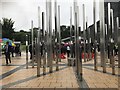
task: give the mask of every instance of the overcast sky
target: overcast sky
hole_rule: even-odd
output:
[[[34,22],[34,27],[38,27],[38,11],[37,13],[38,9],[38,6],[40,6],[41,10],[41,12],[46,12],[46,6],[45,1],[47,0],[1,0],[0,7],[0,13],[1,11],[0,17],[3,18],[1,17],[11,18],[15,21],[15,25],[14,26],[16,31],[23,30],[24,30],[28,31],[31,27],[31,20],[35,21]],[[61,16],[60,23],[62,25],[67,25],[67,27],[70,23],[70,9],[71,5],[73,8],[73,0],[56,0],[59,2],[56,4],[60,5],[60,18]],[[84,3],[86,7],[85,6],[86,12],[86,17],[88,17],[88,25],[91,25],[93,22],[93,0],[77,0],[79,1],[78,4],[80,10],[79,11],[80,15],[79,18],[81,28],[82,26],[82,4]],[[52,13],[53,21],[52,26],[54,29],[54,3],[52,5],[53,7],[53,15]],[[99,11],[98,6],[99,8],[98,2],[97,5],[97,21],[99,18]],[[74,17],[73,19],[73,25],[74,23]],[[53,0],[53,2],[55,1]]]

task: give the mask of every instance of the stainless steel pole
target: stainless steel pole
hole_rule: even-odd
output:
[[[44,41],[45,29],[44,30],[45,26],[45,24],[44,26],[45,22],[45,17],[44,19],[45,14],[46,13],[42,12],[42,36],[41,40]]]
[[[58,23],[57,8],[57,4],[56,0],[55,1],[55,35],[54,40],[57,40],[55,43],[55,48],[56,46],[55,51],[55,53],[54,53],[56,57],[56,71],[58,71],[59,70],[58,65],[58,61],[59,55],[58,50],[57,46],[58,47],[58,26],[59,28]]]
[[[108,28],[106,23],[105,25],[105,38],[106,44],[105,42],[106,49],[108,48],[108,42],[107,39],[108,41],[107,37],[108,33],[107,35]],[[108,54],[107,50],[106,50],[106,54],[105,52],[106,56],[105,54],[106,63],[108,63],[108,56],[107,52]]]
[[[40,23],[40,7],[38,7],[38,33],[37,46],[37,52],[38,50],[37,54],[37,58],[38,56],[37,61],[37,75],[39,78],[40,74],[40,68],[41,62],[41,58],[40,49],[41,51],[40,42],[41,37],[40,34],[41,36]]]
[[[28,69],[28,35],[26,35],[26,69]]]
[[[76,72],[79,77],[78,63],[78,47],[77,34],[78,28],[77,24],[78,26],[77,22],[78,18],[77,19],[78,16],[76,11],[75,13],[75,18],[76,24],[75,28],[76,26],[75,33],[75,53],[76,63],[77,61],[76,66]]]
[[[36,62],[38,60],[37,57],[38,59],[37,54],[37,38],[35,38],[35,58]]]
[[[72,51],[73,53],[72,48],[72,42],[73,44],[72,40],[73,42],[72,37],[72,7],[70,7],[70,41],[71,45],[70,46],[71,50],[70,48],[71,57],[72,59]]]
[[[33,25],[33,21],[31,21],[31,29],[32,41],[32,68],[34,68],[34,38]]]
[[[92,50],[91,45],[92,41],[91,37],[92,38],[90,33],[89,43],[90,41],[90,58],[92,61]],[[90,31],[89,30],[89,32],[90,32]]]
[[[47,55],[46,53],[47,57],[47,66],[49,66],[49,21],[48,23],[49,19],[48,21],[49,17],[49,8],[48,10],[49,7],[48,0],[46,0],[46,49]]]
[[[107,53],[108,51],[108,59],[110,59],[110,53],[111,52],[110,47],[110,41],[111,29],[111,24],[110,11],[111,6],[109,2],[108,4],[108,25],[107,38],[107,44],[108,42],[107,46],[108,45],[107,49],[108,47]],[[111,60],[110,60],[110,64],[111,64]]]
[[[93,9],[93,17],[94,21],[93,19],[94,23],[94,33],[95,31],[94,40],[94,52],[95,50],[94,55],[94,69],[96,72],[97,68],[97,57],[96,59],[97,55],[96,53],[98,52],[96,52],[97,42],[97,28],[96,15],[96,1],[94,0]]]
[[[118,35],[117,39],[118,49],[118,88],[120,88],[120,76],[119,78],[120,74],[120,30],[119,21],[119,17],[116,18],[117,25],[117,29]]]
[[[111,27],[112,31],[111,29],[112,33],[112,35],[111,33],[113,40],[114,38],[114,30],[115,32],[114,27],[114,16],[113,12],[114,14],[113,9],[110,10],[111,16],[111,21],[112,29]]]
[[[40,74],[40,59],[39,57],[40,53],[40,49],[39,51],[40,47],[40,35],[39,37],[40,33],[39,35],[40,31],[38,29],[38,33],[37,37],[38,35],[37,42],[37,75],[39,78]]]
[[[77,27],[76,28],[77,32],[76,30],[77,34],[76,32],[77,36],[77,44],[76,42],[77,46],[77,56],[78,58],[77,61],[78,59],[77,63],[78,62],[77,66],[78,70],[78,74],[80,78],[80,47],[79,34],[79,6],[77,6],[77,20],[76,18],[77,22]]]
[[[43,36],[43,41],[44,39],[43,46],[43,75],[47,74],[46,73],[46,54],[45,47],[46,49],[45,43],[46,39],[45,41],[45,27],[44,29],[45,25],[45,22],[44,24],[45,20],[44,16],[45,16],[44,12],[42,12],[42,24]]]
[[[111,23],[110,20],[111,22],[110,13],[111,6],[109,2],[108,5],[108,41],[110,37],[110,33]]]
[[[76,63],[77,61],[76,66],[76,72],[78,76],[78,79],[79,77],[81,82],[82,80],[82,62],[81,57],[80,53],[81,55],[80,51],[80,47],[79,34],[79,8],[80,7],[76,6],[75,19],[75,28],[76,26],[75,31],[75,53]]]
[[[59,51],[58,55],[61,55],[61,36],[60,23],[60,6],[58,6],[58,30],[59,36],[58,34],[59,38],[58,36],[59,40],[58,39],[59,42]],[[59,71],[59,65],[58,67],[59,63],[57,63],[57,68]],[[61,57],[59,57],[59,61],[61,61]]]
[[[52,52],[53,54],[52,47],[52,4],[51,0],[49,2],[49,34],[50,44],[49,42],[50,48],[50,61],[49,72],[52,73],[53,71],[52,72],[53,69],[53,65],[52,67],[53,61],[53,56]]]
[[[89,60],[93,59],[91,57],[91,48],[90,37],[91,39],[90,34],[90,28],[88,28],[88,41],[89,53],[88,51],[89,55]]]
[[[86,62],[86,36],[85,23],[85,5],[83,3],[83,27],[84,39],[84,62]]]
[[[77,74],[78,69],[77,71],[78,62],[76,54],[77,55],[76,51],[77,53],[76,48],[76,38],[77,40],[76,34],[76,30],[77,26],[76,28],[77,24],[77,20],[76,22],[77,18],[76,20],[77,16],[76,18],[77,14],[77,8],[76,10],[77,6],[77,2],[78,1],[74,0],[74,27],[75,31],[74,29],[75,33],[75,62],[76,72]]]
[[[76,19],[77,23],[75,24],[77,24],[76,28],[77,32],[76,30],[77,39],[77,43],[76,41],[77,47],[77,51],[76,49],[77,53],[76,54],[78,58],[77,61],[78,59],[77,63],[78,62],[77,66],[78,65],[77,67],[78,69],[77,68],[78,72],[78,73],[80,81],[84,80],[82,78],[82,56],[81,43],[81,39],[79,39],[80,35],[79,35],[81,31],[81,29],[79,29],[79,14],[80,16],[79,12],[80,8],[79,10],[79,6],[77,6],[77,18]]]
[[[118,66],[120,72],[120,32],[119,21],[119,17],[116,18],[117,27],[118,37],[117,38],[118,50]],[[120,73],[119,74],[120,76]]]
[[[85,53],[87,62],[89,60],[88,55],[88,50],[89,52],[88,45],[88,18],[86,16],[86,55]]]
[[[113,13],[113,9],[110,10],[111,16],[111,22],[112,28],[111,27],[112,31],[111,40],[112,38],[111,45],[111,58],[112,70],[112,74],[115,75],[115,63],[113,51],[114,49],[114,20]]]
[[[105,21],[104,16],[104,0],[101,0],[99,5],[100,13],[100,35],[101,49],[101,59],[103,67],[103,72],[106,73],[106,66],[105,53],[105,23],[104,19]]]

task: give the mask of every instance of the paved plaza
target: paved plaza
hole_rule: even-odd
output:
[[[101,67],[98,67],[98,71],[94,71],[93,62],[93,60],[85,62],[83,62],[83,82],[80,82],[77,78],[75,74],[75,68],[67,65],[67,61],[68,60],[64,59],[59,63],[59,71],[56,71],[56,69],[54,65],[53,72],[54,73],[49,73],[49,68],[47,68],[46,75],[43,75],[43,70],[41,67],[41,76],[39,77],[37,77],[37,66],[36,66],[33,68],[32,69],[31,63],[29,63],[29,67],[30,68],[26,69],[26,57],[24,52],[22,52],[22,56],[13,57],[12,59],[12,63],[7,66],[6,67],[4,56],[2,56],[2,63],[0,66],[1,69],[2,67],[2,72],[0,72],[0,76],[2,77],[0,80],[0,86],[1,86],[6,89],[2,89],[4,90],[12,90],[16,88],[18,88],[18,90],[21,88],[22,88],[26,89],[29,88],[29,90],[32,89],[34,90],[36,87],[36,89],[40,88],[40,90],[43,90],[49,88],[53,90],[58,89],[62,89],[66,90],[70,89],[72,90],[81,88],[85,88],[85,90],[87,90],[87,88],[92,89],[96,89],[96,90],[101,88],[103,90],[117,90],[118,86],[118,71],[116,67],[116,75],[112,75],[111,72],[112,70],[109,66],[107,69],[107,73],[103,73]],[[30,62],[30,60],[28,61]],[[24,89],[20,89],[22,90]]]

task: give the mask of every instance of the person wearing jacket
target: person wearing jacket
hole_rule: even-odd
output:
[[[11,63],[10,53],[11,51],[11,45],[10,47],[9,42],[6,42],[5,49],[5,55],[6,61],[6,65],[8,65],[8,58],[10,63]]]

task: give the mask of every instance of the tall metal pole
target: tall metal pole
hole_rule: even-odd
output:
[[[104,17],[105,19],[104,14],[104,0],[101,0],[99,4],[100,14],[100,35],[101,49],[101,59],[103,67],[103,71],[105,74],[106,70],[106,66],[105,53],[105,23],[104,19],[105,21]]]
[[[59,40],[58,39],[59,42],[59,51],[58,55],[61,55],[61,36],[60,23],[60,6],[58,6],[58,32],[59,36],[58,34],[59,38],[58,36]],[[61,61],[61,57],[59,57],[59,61]],[[59,65],[59,63],[57,63],[57,67]],[[59,71],[59,67],[56,68],[58,68]]]
[[[38,7],[38,25],[39,33],[39,37],[38,41],[39,39],[38,44],[38,46],[39,50],[38,48],[39,55],[39,59],[38,57],[40,65],[41,68],[41,50],[42,38],[41,25],[41,21],[40,14],[41,16],[40,7]]]
[[[84,39],[84,62],[86,62],[86,36],[85,25],[86,25],[85,22],[85,5],[83,3],[83,27]]]
[[[72,7],[70,7],[70,41],[71,45],[70,46],[71,50],[70,48],[71,57],[72,59],[72,51],[73,53],[72,48],[72,42],[73,44],[72,40],[73,42],[72,37]]]
[[[75,33],[75,53],[76,63],[77,61],[76,66],[76,71],[78,76],[79,74],[79,73],[78,70],[79,72],[78,67],[78,48],[77,35],[78,26],[76,25],[78,25],[77,22],[78,18],[76,17],[78,16],[76,11],[75,16],[76,24],[75,28],[76,26]]]
[[[38,51],[37,48],[38,50],[37,45],[37,38],[35,38],[35,59],[37,62],[38,58],[38,54],[37,56]]]
[[[34,38],[33,25],[33,21],[31,21],[31,30],[32,40],[31,38],[32,42],[32,68],[34,68]]]
[[[97,41],[97,28],[96,15],[96,1],[94,0],[93,9],[93,17],[94,21],[93,19],[94,23],[94,33],[95,31],[94,40],[95,40],[94,43],[94,52],[95,50],[94,55],[94,70],[97,70],[97,62],[96,53]]]
[[[88,55],[88,50],[89,52],[88,45],[88,17],[86,17],[86,51],[87,51],[85,55],[86,55],[87,62],[89,60]]]
[[[80,51],[80,47],[79,34],[79,8],[80,7],[76,6],[75,19],[75,51],[76,65],[76,72],[78,76],[80,79],[81,82],[82,80],[82,63],[81,57],[80,53],[81,55]]]
[[[81,65],[83,64],[80,64],[81,60],[80,57],[81,59],[80,50],[80,43],[81,43],[79,39],[79,32],[80,34],[79,25],[79,6],[77,6],[77,20],[76,18],[77,22],[77,27],[76,28],[77,32],[76,30],[77,34],[76,32],[77,36],[77,44],[76,42],[77,46],[77,51],[76,49],[77,53],[78,61],[77,60],[78,64],[77,63],[78,67],[77,65],[78,70],[78,74],[80,78],[81,82],[82,80],[82,76],[81,69],[82,71],[81,67],[82,69]]]
[[[53,54],[52,47],[52,3],[53,2],[49,1],[49,36],[50,44],[49,42],[50,48],[50,61],[49,72],[52,73],[53,71],[52,72],[53,68],[52,66],[53,62],[53,56],[52,52]]]
[[[55,35],[58,35],[57,34],[57,1],[55,0]],[[57,38],[56,36],[54,37]]]
[[[107,47],[108,45],[108,40],[107,42],[108,38],[107,40],[108,36],[107,38],[108,33],[107,35],[108,27],[106,23],[105,25],[105,41],[106,41],[105,45],[106,49],[109,47]],[[107,50],[106,50],[106,54],[105,52],[106,56],[105,54],[106,63],[108,63],[108,57]]]
[[[116,18],[117,27],[118,37],[117,37],[118,49],[118,66],[120,72],[120,30],[119,21],[119,17]],[[119,72],[119,74],[120,74],[120,73]]]
[[[28,69],[28,35],[26,35],[26,69]]]
[[[76,20],[77,16],[77,8],[76,10],[77,6],[77,2],[78,1],[74,0],[74,27],[75,31],[74,29],[75,33],[75,61],[76,73],[78,70],[77,65],[78,67],[78,61],[76,55],[77,55],[76,46],[76,30],[77,26],[76,28],[77,24],[77,20],[76,22],[77,18]]]
[[[55,43],[55,47],[56,47],[55,51],[56,59],[56,71],[58,71],[59,70],[58,65],[58,61],[59,55],[58,50],[58,26],[59,28],[58,23],[57,8],[57,4],[56,0],[55,1],[55,35],[54,39],[57,40]]]
[[[90,32],[90,28],[88,28],[88,41],[89,53],[89,60],[93,59],[91,57],[91,45],[90,38],[91,40]]]
[[[112,33],[113,34],[111,34],[113,39],[115,39],[114,36],[114,16],[113,12],[114,14],[113,9],[110,10],[111,16],[111,23],[112,29],[111,27],[112,31],[111,29]]]
[[[45,41],[45,27],[44,29],[45,25],[44,26],[45,22],[44,24],[45,18],[44,17],[45,15],[43,11],[42,14],[42,24],[43,36],[43,41],[44,39],[43,46],[43,75],[47,74],[46,73],[46,54],[45,47],[46,49],[45,43],[46,39]]]
[[[80,16],[79,11],[79,6],[77,6],[77,18],[76,19],[77,23],[75,24],[77,24],[76,28],[77,32],[76,30],[77,34],[76,32],[77,36],[77,41],[76,39],[77,43],[76,41],[77,47],[77,51],[76,49],[77,53],[76,54],[78,58],[78,61],[76,62],[78,62],[77,66],[78,64],[77,69],[78,67],[78,73],[80,81],[84,80],[82,78],[82,55],[81,44],[81,40],[79,39],[80,35],[79,34],[81,33],[81,29],[79,29],[79,14]]]
[[[76,39],[77,43],[76,41],[77,47],[76,46],[77,50],[76,49],[77,53],[76,54],[78,58],[77,60],[79,60],[77,62],[79,63],[77,65],[78,71],[77,71],[80,78],[80,45],[79,41],[80,43],[79,38],[79,6],[77,6],[77,14],[76,23],[77,21],[76,25],[77,24],[76,28],[76,32],[77,38]]]
[[[45,29],[44,30],[45,26],[44,23],[45,25],[45,20],[44,16],[45,16],[44,12],[42,12],[42,36],[41,40],[44,41]]]
[[[37,75],[39,78],[40,74],[40,68],[41,62],[41,58],[40,49],[41,51],[40,42],[40,36],[41,38],[40,34],[41,36],[40,23],[40,7],[38,7],[38,30],[37,43]]]
[[[46,46],[47,58],[47,66],[49,66],[49,60],[50,62],[49,57],[49,47],[50,49],[49,44],[49,21],[48,23],[49,19],[48,21],[49,17],[49,8],[48,10],[49,7],[48,0],[46,0]]]
[[[108,48],[107,53],[108,51],[108,58],[110,59],[110,51],[111,53],[110,46],[110,40],[111,28],[111,24],[110,11],[111,6],[109,2],[108,5],[108,25],[107,38],[108,47],[106,48]],[[112,61],[110,61],[110,62],[111,62]]]
[[[115,63],[113,51],[114,49],[114,20],[113,13],[113,9],[110,10],[111,16],[111,28],[112,30],[111,41],[112,39],[111,44],[111,50],[112,48],[111,52],[112,50],[111,54],[111,58],[112,70],[112,74],[115,75]]]
[[[120,30],[119,21],[119,17],[116,18],[117,27],[118,37],[117,38],[118,50],[118,88],[120,88],[120,76],[119,78],[120,74]]]

